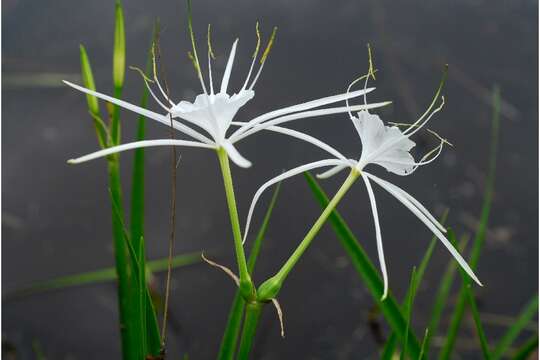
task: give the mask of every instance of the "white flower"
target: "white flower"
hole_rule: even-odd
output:
[[[321,178],[328,178],[347,168],[353,169],[359,173],[365,183],[371,205],[376,233],[377,248],[384,285],[383,300],[386,296],[388,289],[388,281],[377,207],[371,181],[376,183],[387,191],[404,205],[433,232],[472,279],[480,285],[482,285],[468,264],[443,234],[446,230],[429,212],[418,200],[397,186],[372,174],[365,171],[365,167],[371,164],[379,165],[388,171],[398,175],[410,175],[420,166],[430,163],[439,156],[446,141],[439,137],[440,143],[436,148],[429,152],[417,162],[410,153],[416,143],[409,138],[424,127],[434,114],[441,110],[444,104],[444,96],[440,106],[434,108],[442,88],[442,82],[431,104],[427,110],[414,124],[410,125],[402,132],[397,126],[386,126],[378,115],[371,114],[366,110],[362,110],[354,117],[350,112],[350,117],[359,136],[362,144],[362,150],[359,159],[348,159],[334,149],[325,149],[335,157],[306,164],[290,170],[264,183],[255,194],[248,214],[244,240],[246,240],[254,209],[259,198],[266,189],[276,183],[293,176],[314,169],[332,166],[329,170],[317,176]],[[313,143],[317,146],[323,148],[319,144]]]
[[[315,109],[331,104],[360,96],[375,89],[371,88],[327,97],[275,110],[259,116],[247,122],[233,123],[233,119],[241,107],[251,100],[255,95],[254,87],[262,71],[264,64],[275,38],[276,27],[265,50],[260,58],[258,71],[252,79],[252,74],[257,61],[260,45],[260,37],[257,24],[257,44],[249,71],[242,87],[238,92],[230,94],[228,88],[237,49],[238,39],[233,44],[218,92],[214,90],[212,67],[213,54],[209,37],[208,44],[208,88],[202,75],[190,23],[190,33],[192,37],[193,53],[189,55],[193,60],[202,89],[202,93],[197,95],[194,102],[182,101],[175,103],[171,100],[158,79],[154,65],[154,77],[153,81],[143,77],[151,95],[164,110],[166,114],[160,114],[98,92],[64,81],[68,85],[80,91],[94,96],[159,122],[167,126],[172,126],[181,133],[188,136],[188,139],[164,139],[139,141],[108,148],[68,161],[72,163],[79,163],[130,149],[157,146],[179,146],[215,149],[223,148],[233,162],[242,167],[248,167],[252,164],[238,152],[234,144],[248,136],[267,128],[295,137],[302,137],[301,133],[288,129],[277,127],[278,124],[305,118],[348,112],[348,107],[340,107]],[[353,106],[354,111],[376,108],[388,103],[374,103],[376,104]],[[155,83],[163,99],[159,98],[149,85],[149,81]],[[226,134],[232,125],[241,125],[230,137]]]

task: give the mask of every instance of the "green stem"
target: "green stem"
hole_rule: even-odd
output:
[[[332,199],[298,246],[293,253],[278,272],[278,273],[266,281],[259,287],[258,294],[258,299],[261,301],[267,301],[276,297],[284,281],[292,269],[309,246],[314,237],[316,236],[328,218],[332,213],[340,201],[361,174],[357,169],[353,169]]]
[[[240,290],[243,297],[247,300],[253,300],[256,295],[256,291],[248,271],[247,263],[243,246],[239,220],[233,185],[228,156],[226,152],[223,148],[219,148],[217,152],[221,167],[227,201],[230,217],[234,240],[235,250],[238,265],[240,281]]]
[[[246,305],[246,314],[243,327],[242,334],[238,356],[237,360],[244,360],[248,359],[256,332],[258,323],[261,315],[264,303],[256,301],[255,302],[251,302]]]

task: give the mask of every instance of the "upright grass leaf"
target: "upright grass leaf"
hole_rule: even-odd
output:
[[[460,273],[462,282],[466,284],[464,288],[476,328],[478,338],[480,342],[481,347],[484,359],[489,360],[491,359],[489,348],[485,334],[477,307],[475,298],[471,288],[471,282],[469,278],[463,269],[459,268]],[[448,237],[450,242],[455,246],[457,242],[455,234],[451,229],[448,229]]]
[[[422,259],[417,271],[416,270],[415,282],[413,288],[415,294],[420,285],[432,255],[437,242],[438,241],[436,236],[433,236],[429,245]],[[381,354],[381,359],[391,359],[395,351],[397,343],[397,339],[396,335],[393,331],[385,344],[385,345]],[[448,210],[445,210],[439,222],[443,225],[446,221],[448,214]],[[406,308],[406,301],[409,297],[411,288],[410,287],[405,296],[405,300],[403,304],[402,303],[403,308]],[[426,337],[424,337],[423,346],[425,346],[425,341]]]
[[[141,248],[139,243],[144,237],[144,191],[145,187],[144,168],[144,148],[135,149],[133,168],[132,181],[131,212],[131,238],[135,249],[141,249],[138,255],[141,266],[146,267],[144,255],[145,251],[144,247]],[[147,347],[144,352],[156,356],[159,354],[161,345],[159,327],[155,310],[146,289],[144,293],[145,303],[143,309],[146,314],[144,319],[144,324]],[[138,118],[136,138],[137,141],[144,140],[145,136],[145,117],[141,115]],[[152,70],[152,43],[148,53],[145,73],[149,77]],[[146,108],[149,96],[149,92],[146,86],[143,86],[143,92],[141,97],[140,106]],[[156,26],[152,35],[152,42],[155,37]],[[118,66],[122,65],[120,59]],[[117,41],[122,43],[122,38]],[[116,32],[121,33],[121,29]],[[119,69],[118,73],[123,73]]]
[[[332,227],[345,250],[349,256],[353,265],[369,290],[374,300],[380,308],[385,318],[392,329],[402,341],[406,338],[406,319],[395,299],[390,293],[385,301],[380,302],[383,292],[383,283],[375,267],[358,241],[343,219],[335,209],[329,219]],[[323,209],[329,201],[327,195],[318,184],[314,177],[310,173],[305,173],[306,179],[312,191],[315,198]],[[408,341],[407,350],[411,358],[418,359],[420,352],[420,348],[419,343],[415,335],[410,331],[407,337]]]
[[[424,352],[427,358],[429,354],[429,350],[432,337],[437,332],[442,314],[447,302],[457,269],[457,263],[451,259],[448,264],[441,280],[438,290],[437,290],[429,323],[428,330],[424,344]],[[460,241],[457,247],[461,254],[466,247],[469,237],[464,235]]]
[[[422,342],[421,347],[420,354],[419,358],[423,358],[424,357],[426,353],[425,351],[426,347],[426,343],[429,333],[429,328],[426,328]]]
[[[407,353],[408,339],[409,332],[411,319],[411,315],[417,286],[416,288],[416,268],[414,266],[411,274],[410,285],[407,293],[408,295],[406,299],[406,305],[404,310],[406,318],[406,327],[405,338],[403,342],[403,351],[401,352],[400,359],[403,360],[405,359],[405,354]]]
[[[506,354],[509,348],[523,330],[535,315],[537,313],[539,304],[538,295],[536,294],[523,309],[514,324],[508,329],[494,349],[492,359],[497,360]]]
[[[237,345],[239,335],[241,328],[242,317],[244,313],[245,302],[241,296],[240,292],[237,290],[230,310],[227,324],[224,333],[220,347],[218,358],[222,360],[229,359],[233,359]],[[276,187],[260,228],[253,244],[248,260],[248,270],[251,275],[252,273],[266,233],[273,209],[277,200],[281,184],[280,182]]]
[[[475,298],[471,289],[471,284],[468,284],[466,288],[467,288],[467,295],[469,304],[471,311],[475,324],[483,355],[485,360],[490,360],[491,358],[487,341],[483,328],[477,307]],[[462,279],[467,275],[462,273]]]
[[[145,188],[144,165],[144,148],[139,148],[134,151],[133,170],[132,176],[131,211],[131,219],[130,223],[131,231],[131,238],[135,249],[138,248],[139,239],[144,238],[144,192]],[[136,141],[144,140],[145,136],[145,117],[141,115],[138,118],[137,126]],[[148,100],[149,92],[146,86],[143,86],[143,90],[141,98],[140,105],[142,108],[146,108]],[[148,55],[145,74],[148,75],[152,70],[152,65],[151,50],[149,50]]]
[[[538,349],[538,334],[535,334],[527,340],[516,352],[512,358],[514,360],[525,360],[529,358],[536,349]]]
[[[484,242],[492,203],[495,182],[496,168],[496,164],[500,117],[500,105],[501,101],[499,88],[494,86],[493,93],[493,111],[490,152],[488,173],[485,185],[483,205],[480,220],[473,243],[469,263],[470,267],[474,270],[476,268]],[[459,292],[458,297],[445,342],[439,354],[439,360],[448,360],[452,352],[463,315],[467,298],[466,283],[463,283]]]
[[[115,24],[114,39],[113,62],[113,73],[114,97],[119,98],[121,97],[125,75],[125,55],[126,51],[125,40],[124,17],[121,1],[117,0],[115,6]],[[116,145],[120,144],[121,132],[120,134],[119,112],[120,108],[115,104],[113,107],[110,132],[112,145]]]

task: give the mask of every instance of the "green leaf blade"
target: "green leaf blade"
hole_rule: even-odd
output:
[[[533,318],[538,311],[539,301],[537,293],[526,305],[523,309],[515,322],[507,331],[503,336],[495,348],[493,352],[492,360],[497,360],[504,356],[512,344],[517,338],[521,332]]]
[[[329,219],[330,223],[342,245],[349,256],[353,265],[369,290],[374,300],[380,308],[385,318],[394,332],[398,335],[399,339],[405,340],[406,335],[406,320],[400,308],[392,294],[389,294],[385,301],[381,302],[380,300],[383,294],[383,283],[375,267],[354,235],[343,219],[335,209]],[[305,172],[305,176],[315,198],[323,209],[329,201],[328,197],[311,174]],[[420,345],[415,335],[410,331],[408,331],[407,339],[408,343],[407,349],[409,354],[412,358],[418,359],[420,352]]]

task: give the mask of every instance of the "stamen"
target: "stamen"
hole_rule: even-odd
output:
[[[441,104],[435,109],[432,112],[419,126],[417,121],[406,130],[405,129],[404,134],[408,137],[410,137],[420,130],[423,126],[425,126],[437,112],[441,111],[445,104],[445,97],[441,95]],[[414,127],[417,128],[409,132],[409,130]]]
[[[261,73],[264,66],[266,60],[274,43],[278,27],[274,27],[271,36],[263,53],[260,60],[260,66],[258,71],[254,79],[249,88],[249,90],[252,90],[256,83]]]
[[[375,81],[375,77],[372,58],[372,53],[370,44],[368,42],[367,46],[368,50],[368,60],[369,66],[367,75],[365,79],[364,90],[368,89],[367,88],[369,77],[372,77]],[[367,105],[367,94],[364,94],[364,105]]]
[[[168,101],[171,106],[172,106],[176,105],[171,101],[169,97],[162,87],[158,79],[157,73],[156,56],[155,51],[156,43],[154,42],[151,47],[153,68],[153,74],[154,80],[157,84],[160,91],[164,98]]]
[[[208,24],[207,40],[208,50],[208,62],[209,76],[210,88],[210,92],[213,96],[214,92],[213,81],[212,72],[212,68],[211,64],[212,60],[215,60],[215,56],[212,49],[211,42],[211,24]]]
[[[435,94],[431,103],[424,113],[422,115],[413,125],[417,125],[418,124],[428,115],[435,105],[437,100],[441,93],[444,85],[445,84],[448,72],[448,64],[447,65],[446,63],[443,71],[443,75],[440,81],[439,86]],[[405,130],[404,134],[407,134],[408,132],[412,127],[412,125],[409,129]],[[444,99],[443,97],[443,101],[444,103]]]
[[[211,40],[211,24],[208,24],[207,37],[208,52],[212,59],[215,60],[215,55],[212,49]]]
[[[349,85],[346,92],[347,95],[350,94],[350,91],[352,87],[353,86],[358,82],[368,77],[369,76],[369,72],[368,74],[363,75],[352,81]],[[349,98],[346,98],[345,100],[347,109],[350,108],[349,102]],[[350,119],[353,119],[354,117],[349,109],[348,112]],[[374,72],[377,72],[379,70],[374,70]],[[366,91],[365,87],[364,90],[365,91]],[[365,95],[364,93],[364,97],[365,99]]]
[[[189,52],[188,51],[188,55],[192,61],[194,65],[201,83],[204,93],[207,94],[206,87],[204,83],[204,79],[202,74],[200,65],[196,49],[195,38],[192,23],[192,13],[191,0],[187,0],[188,14],[188,30],[189,30],[193,53]]]
[[[259,53],[261,40],[259,28],[259,23],[257,20],[256,25],[256,32],[257,40],[256,47],[252,56],[252,61],[247,77],[243,86],[242,89],[245,90],[251,76],[258,53]]]
[[[165,111],[169,112],[171,108],[166,107],[159,99],[155,94],[149,85],[148,82],[153,83],[155,82],[149,79],[148,79],[142,70],[138,68],[131,66],[129,68],[138,72],[142,77],[149,92],[154,99]]]
[[[428,128],[425,130],[434,136],[439,140],[443,142],[448,145],[453,147],[454,145],[434,131]],[[406,127],[404,126],[411,127],[418,127],[418,125],[407,123],[388,122],[388,124],[399,127]]]

